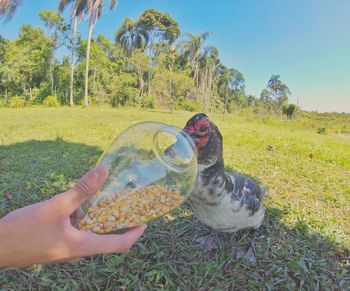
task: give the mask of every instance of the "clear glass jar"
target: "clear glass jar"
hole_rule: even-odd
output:
[[[80,223],[80,229],[92,231],[98,233],[107,233],[119,229],[128,228],[148,222],[169,212],[184,202],[191,192],[195,184],[198,172],[198,167],[195,146],[191,138],[179,128],[157,122],[143,122],[132,126],[120,134],[103,154],[98,162],[108,168],[109,176],[104,186],[93,199],[84,205],[85,216]]]

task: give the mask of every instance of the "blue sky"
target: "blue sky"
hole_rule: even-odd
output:
[[[350,112],[350,0],[220,0],[216,1],[198,0],[120,0],[117,9],[106,13],[96,26],[94,35],[101,33],[112,39],[115,31],[126,16],[136,19],[145,9],[154,8],[164,12],[169,12],[178,22],[182,32],[191,32],[197,34],[210,30],[213,34],[208,40],[207,44],[216,46],[220,52],[220,57],[226,65],[237,68],[244,74],[246,81],[246,93],[258,96],[272,74],[280,74],[281,78],[289,87],[292,93],[291,102],[298,100],[303,109],[309,110]],[[9,23],[0,23],[0,34],[11,39],[16,38],[20,25],[27,23],[37,26],[42,26],[37,14],[43,8],[55,9],[58,1],[23,0],[23,4]],[[87,24],[82,22],[80,29],[82,35],[86,36]]]

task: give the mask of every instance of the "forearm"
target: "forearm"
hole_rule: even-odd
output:
[[[0,220],[0,267],[5,267],[12,266],[20,264],[19,260],[21,259],[22,255],[21,255],[23,247],[27,243],[23,239],[14,228],[12,224],[6,216]]]
[[[0,220],[0,267],[13,266],[22,266],[51,261],[61,258],[68,257],[65,250],[62,246],[61,239],[54,237],[54,221],[51,216],[47,216],[46,207],[50,204],[47,201],[29,206],[11,212]]]

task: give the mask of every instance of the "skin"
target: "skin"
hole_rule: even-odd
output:
[[[121,253],[126,252],[131,248],[146,229],[146,225],[142,225],[129,230],[123,234],[110,234],[100,235],[85,231],[80,231],[75,226],[81,214],[81,204],[93,196],[103,185],[108,175],[108,171],[102,166],[98,166],[90,171],[82,177],[74,187],[67,191],[57,195],[48,200],[19,209],[12,212],[0,219],[0,267],[19,266],[26,266],[41,263],[67,261],[81,258],[87,256],[105,253]]]

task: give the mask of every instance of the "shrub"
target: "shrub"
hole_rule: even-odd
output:
[[[149,96],[144,96],[142,102],[142,107],[145,108],[154,109],[156,104],[156,100],[155,96],[151,95]]]
[[[46,82],[42,82],[39,87],[40,88],[34,88],[33,91],[33,103],[38,104],[42,103],[44,99],[50,95],[51,93],[51,86],[50,84]]]
[[[282,109],[283,114],[287,115],[288,118],[292,118],[296,112],[297,108],[297,106],[293,104],[287,104],[289,105],[284,105]]]
[[[20,108],[25,107],[26,103],[25,100],[18,96],[15,96],[11,98],[9,102],[9,107],[14,108]]]
[[[176,109],[180,110],[191,111],[191,112],[195,111],[199,111],[200,109],[200,105],[198,103],[187,100],[183,100],[183,101],[178,102],[176,106]]]
[[[263,123],[268,125],[272,125],[276,123],[276,120],[271,116],[266,116],[268,117],[263,117],[262,119]]]
[[[325,135],[326,133],[326,128],[324,127],[320,128],[318,128],[317,131],[318,134],[322,134]]]
[[[57,96],[53,95],[49,95],[51,96],[47,96],[43,101],[43,104],[46,106],[51,107],[55,107],[59,106],[59,103],[57,99]]]
[[[8,106],[8,102],[5,100],[0,100],[0,108],[7,107]]]
[[[88,105],[90,106],[94,104],[96,104],[96,103],[93,97],[92,96],[88,96]],[[84,108],[85,104],[85,98],[83,97],[81,101],[81,104]]]

